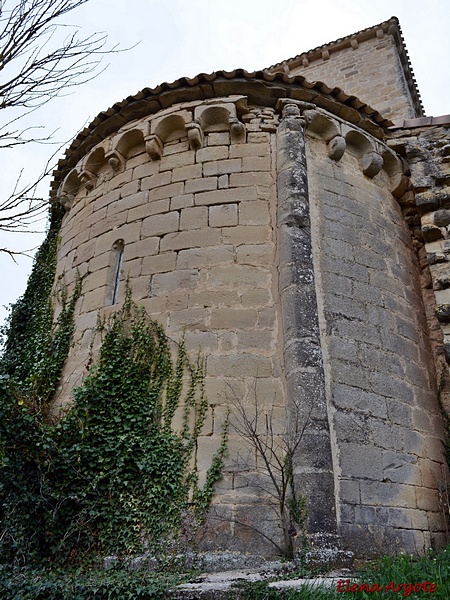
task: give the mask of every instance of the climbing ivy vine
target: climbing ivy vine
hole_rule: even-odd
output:
[[[203,387],[203,360],[190,361],[184,346],[170,341],[161,327],[133,303],[129,294],[121,310],[99,326],[103,339],[97,361],[80,387],[75,389],[73,402],[65,415],[56,421],[52,415],[52,402],[70,346],[75,303],[80,291],[80,282],[70,298],[63,292],[60,298],[63,308],[54,322],[52,310],[52,294],[57,236],[56,227],[50,233],[36,260],[27,293],[13,310],[9,323],[9,333],[0,367],[0,516],[1,520],[0,551],[5,562],[19,564],[47,563],[77,564],[107,555],[128,556],[144,551],[159,551],[193,537],[206,515],[221,468],[226,446],[226,429],[203,486],[199,486],[196,460],[198,440],[207,412],[207,404]]]

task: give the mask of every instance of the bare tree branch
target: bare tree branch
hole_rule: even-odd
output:
[[[305,522],[306,518],[306,505],[304,496],[295,488],[292,459],[294,454],[298,449],[311,416],[311,408],[306,415],[302,415],[300,404],[294,399],[291,406],[291,434],[288,430],[282,435],[277,435],[274,429],[273,404],[262,404],[258,397],[255,378],[245,398],[239,398],[230,384],[226,381],[232,396],[229,400],[236,418],[230,422],[234,430],[250,448],[254,450],[264,466],[263,472],[267,479],[266,484],[260,473],[250,472],[248,476],[240,468],[240,475],[253,487],[257,488],[266,495],[265,505],[270,506],[283,533],[283,548],[253,524],[249,524],[238,521],[233,517],[233,522],[251,529],[268,540],[287,557],[292,558],[294,551],[293,539],[298,535],[297,527],[300,531],[300,541],[304,552],[306,544]],[[281,436],[281,442],[277,441]]]
[[[54,168],[55,157],[61,151],[60,145],[58,148],[47,161],[40,174],[34,182],[30,184],[21,184],[23,169],[19,173],[13,191],[5,198],[0,200],[0,231],[19,233],[34,233],[30,226],[39,221],[48,213],[50,202],[48,198],[36,197],[36,189],[40,182],[52,172]],[[0,248],[0,252],[5,252],[11,256],[14,254],[26,254],[27,251],[19,252],[12,252],[5,248]]]
[[[103,49],[106,41],[106,35],[96,33],[85,38],[79,38],[77,30],[68,35],[64,41],[55,48],[52,41],[56,33],[66,26],[56,21],[69,12],[87,2],[87,0],[21,0],[9,11],[5,10],[6,0],[2,4],[2,10],[0,18],[3,28],[0,34],[0,70],[6,79],[0,85],[1,109],[20,106],[28,108],[39,106],[69,87],[86,82],[91,78],[105,52]],[[21,59],[18,70],[16,62],[10,67],[16,59]]]
[[[89,0],[0,0],[0,111],[9,110],[7,118],[0,121],[0,149],[9,149],[32,142],[51,143],[53,133],[46,135],[38,135],[39,125],[34,125],[21,128],[18,122],[57,96],[65,94],[73,87],[90,81],[101,72],[100,64],[104,55],[120,51],[115,48],[105,50],[106,34],[96,33],[85,37],[80,36],[78,28],[67,25],[64,20],[68,13],[85,4]],[[32,184],[22,185],[23,172],[18,175],[14,189],[6,198],[0,200],[0,230],[11,232],[28,232],[31,225],[41,218],[49,208],[49,199],[36,197],[36,187],[52,171],[54,154],[47,163],[38,178]],[[15,253],[0,247],[0,251],[11,255]]]

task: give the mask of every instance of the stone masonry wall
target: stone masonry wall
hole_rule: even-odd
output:
[[[450,134],[449,129],[450,117],[441,117],[443,122],[447,121],[446,126],[417,127],[392,132],[390,144],[407,159],[411,175],[412,194],[415,199],[415,206],[420,216],[419,223],[424,244],[424,262],[428,265],[431,276],[427,282],[427,292],[432,298],[429,303],[430,320],[434,320],[434,338],[438,345],[438,351],[450,364],[450,274],[449,263],[450,187]],[[441,381],[441,386],[445,385],[442,395],[442,401],[447,411],[450,412],[450,387],[446,376],[446,381]]]
[[[72,286],[77,270],[84,276],[82,296],[77,305],[75,343],[65,370],[58,404],[68,402],[73,385],[80,384],[90,362],[97,315],[103,318],[118,308],[111,301],[117,241],[124,248],[118,302],[124,299],[125,279],[129,278],[133,299],[164,326],[169,336],[179,340],[184,333],[188,351],[194,355],[200,350],[206,357],[206,392],[210,408],[199,446],[199,466],[203,476],[219,443],[229,401],[246,403],[250,412],[257,396],[264,431],[269,417],[276,439],[285,429],[285,396],[281,365],[278,290],[274,139],[276,116],[271,109],[248,108],[242,118],[247,124],[233,132],[227,117],[223,122],[220,102],[216,100],[209,107],[216,110],[212,125],[205,116],[203,146],[193,150],[187,135],[195,114],[200,102],[174,106],[151,117],[149,128],[157,133],[145,143],[138,130],[146,131],[147,121],[131,123],[114,137],[92,150],[62,187],[71,204],[62,224],[57,274]],[[218,486],[219,504],[213,511],[215,518],[204,544],[235,549],[273,552],[273,546],[257,536],[256,548],[254,531],[238,523],[255,523],[275,541],[280,531],[271,506],[264,506],[262,490],[257,486],[258,468],[255,454],[231,427],[224,475]],[[94,356],[99,340],[94,341]]]
[[[442,442],[445,438],[435,382],[426,321],[419,281],[419,270],[409,231],[403,220],[400,207],[389,191],[389,184],[383,171],[369,179],[358,170],[357,159],[347,151],[338,162],[328,159],[325,142],[309,137],[307,146],[311,212],[314,220],[313,244],[319,292],[319,310],[322,320],[322,339],[334,454],[339,532],[345,546],[367,553],[392,552],[405,548],[422,552],[433,542],[444,543],[445,519],[440,503],[439,488],[446,483],[446,471]]]
[[[97,319],[109,316],[123,302],[127,278],[135,301],[160,322],[174,341],[185,337],[188,352],[206,356],[206,392],[210,409],[199,443],[198,462],[203,477],[219,444],[228,407],[238,404],[250,417],[258,413],[258,430],[275,448],[285,446],[287,436],[302,435],[293,460],[294,478],[300,492],[306,490],[310,509],[309,532],[328,543],[371,555],[399,550],[423,552],[433,542],[442,545],[446,527],[440,493],[447,486],[443,449],[444,431],[417,261],[408,229],[397,201],[409,189],[400,158],[382,142],[381,128],[371,127],[378,137],[312,103],[281,96],[284,91],[266,83],[248,89],[253,105],[242,95],[179,103],[127,124],[89,149],[60,184],[58,197],[67,210],[61,227],[56,287],[63,281],[71,290],[79,273],[83,279],[82,294],[76,305],[76,331],[55,404],[55,412],[70,402],[72,388],[81,383],[98,351]],[[242,424],[233,413],[230,431],[229,452],[201,548],[224,548],[271,555],[284,542],[262,456],[238,434]],[[423,231],[441,231],[447,215],[445,200]],[[389,36],[376,42],[387,51]],[[258,105],[262,93],[272,107]],[[412,184],[418,189],[420,163]],[[439,145],[439,154],[446,157],[445,141]],[[438,262],[446,262],[444,246]]]
[[[392,36],[379,30],[379,35],[367,40],[342,49],[338,52],[326,52],[311,61],[305,60],[303,64],[293,67],[289,72],[289,76],[302,75],[310,81],[322,81],[332,88],[338,86],[348,94],[352,94],[376,109],[387,118],[393,119],[402,117],[406,118],[415,116],[414,106],[405,79],[395,42]]]

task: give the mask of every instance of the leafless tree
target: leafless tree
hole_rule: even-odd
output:
[[[284,420],[284,433],[278,432],[274,414],[274,407],[260,401],[257,392],[257,379],[254,379],[246,398],[239,398],[231,387],[232,398],[228,399],[232,408],[230,421],[231,427],[244,442],[244,446],[257,456],[258,462],[263,464],[263,473],[255,474],[249,466],[247,476],[245,472],[245,452],[235,459],[241,476],[248,479],[248,483],[251,487],[259,489],[265,497],[267,505],[271,508],[282,532],[282,546],[254,524],[250,525],[236,520],[235,523],[251,529],[271,542],[279,552],[288,558],[294,558],[294,538],[303,552],[306,551],[306,520],[307,516],[306,499],[296,487],[294,481],[293,458],[298,449],[309,421],[310,413],[304,416],[300,406],[292,400],[289,417]]]
[[[21,127],[21,120],[57,96],[67,92],[70,88],[88,82],[100,72],[99,66],[103,56],[116,49],[105,50],[106,36],[98,33],[85,37],[79,35],[78,29],[67,25],[64,20],[67,14],[86,3],[89,0],[0,0],[0,110],[9,109],[8,116],[0,121],[0,148],[4,150],[32,142],[49,142],[52,136],[38,136],[36,127]],[[24,231],[48,209],[48,200],[34,197],[37,183],[50,173],[53,167],[50,160],[35,183],[23,186],[21,174],[19,174],[15,188],[6,198],[0,200],[0,231]],[[4,252],[13,253],[6,249],[0,248]]]

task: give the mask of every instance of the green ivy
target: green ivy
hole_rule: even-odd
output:
[[[2,549],[4,557],[24,564],[36,558],[69,563],[109,554],[127,556],[150,550],[160,552],[175,545],[189,542],[204,519],[220,472],[226,444],[226,432],[217,454],[213,459],[204,487],[199,489],[196,462],[197,442],[208,409],[203,387],[203,361],[199,358],[194,364],[189,360],[183,342],[177,346],[176,359],[172,359],[171,343],[160,326],[134,305],[129,296],[122,309],[101,327],[104,337],[97,362],[81,386],[74,391],[74,402],[67,414],[55,424],[46,419],[47,412],[42,410],[44,394],[40,391],[38,411],[36,383],[47,376],[51,393],[55,388],[51,375],[57,369],[38,353],[39,360],[23,383],[5,375],[0,392],[1,400],[2,483],[0,487],[3,514]],[[61,348],[55,340],[70,329],[66,317],[49,328],[50,347]],[[74,296],[61,313],[66,316],[73,313]]]
[[[173,363],[169,340],[159,324],[151,320],[128,299],[121,311],[115,314],[107,327],[97,364],[82,386],[75,391],[75,405],[67,417],[58,425],[57,430],[67,461],[64,468],[67,474],[61,478],[65,488],[58,495],[68,497],[79,522],[83,523],[82,531],[73,532],[78,541],[82,535],[86,545],[93,545],[104,553],[132,554],[142,550],[143,546],[158,547],[159,541],[187,534],[185,522],[199,524],[203,519],[213,492],[213,480],[201,491],[197,485],[196,453],[198,437],[206,416],[207,404],[203,390],[203,365],[200,359],[194,365],[189,360],[182,342],[177,348],[177,357]],[[221,464],[223,448],[213,461],[211,471],[218,476],[217,469]],[[69,471],[77,464],[77,476],[70,478]],[[172,425],[177,414],[179,427]],[[207,502],[196,501],[206,495]]]
[[[0,366],[0,373],[11,375],[17,382],[23,382],[40,368],[37,353],[45,351],[45,342],[40,338],[50,335],[53,325],[53,312],[51,307],[52,291],[56,267],[58,236],[61,219],[60,215],[55,214],[51,220],[49,230],[45,239],[35,256],[32,269],[24,295],[13,305],[6,323],[0,330],[0,335],[3,340],[3,350]],[[64,361],[66,356],[61,357]]]
[[[167,591],[186,581],[189,577],[170,573],[157,573],[142,569],[132,570],[121,568],[95,569],[91,570],[75,568],[71,569],[9,569],[0,567],[0,597],[4,600],[89,600],[93,598],[100,600],[116,600],[159,599],[170,597]]]
[[[10,356],[5,360],[0,388],[0,437],[2,453],[2,475],[0,489],[2,527],[1,538],[3,559],[21,564],[43,561],[74,563],[109,554],[127,556],[148,550],[161,552],[170,546],[190,541],[206,515],[221,468],[226,445],[226,430],[203,487],[199,488],[196,464],[197,442],[208,409],[203,388],[203,364],[200,358],[194,363],[189,360],[183,343],[179,344],[173,360],[170,341],[160,326],[134,305],[128,294],[125,304],[101,329],[104,337],[97,362],[81,386],[74,391],[74,401],[68,413],[56,423],[50,421],[52,395],[56,389],[69,347],[73,324],[73,312],[79,289],[78,285],[72,298],[62,297],[62,310],[55,324],[48,316],[51,309],[50,294],[39,296],[41,312],[35,322],[33,346],[25,341],[17,346],[17,355],[24,356],[26,365],[15,374]]]

